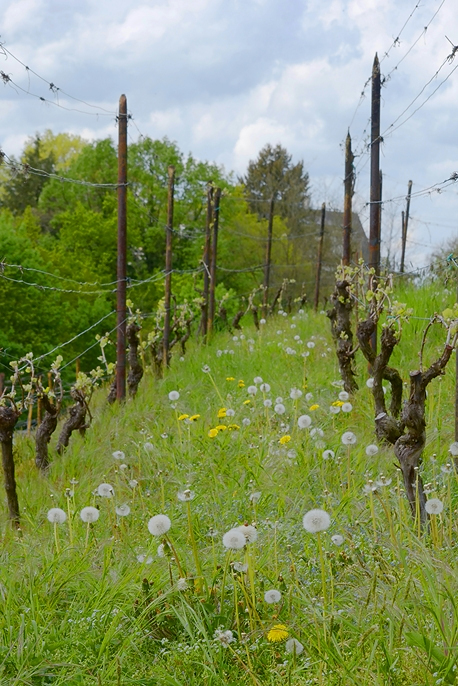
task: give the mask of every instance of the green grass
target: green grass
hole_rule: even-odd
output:
[[[222,686],[228,684],[416,685],[456,683],[457,646],[457,476],[440,471],[449,460],[448,447],[453,440],[454,361],[443,378],[431,384],[427,405],[428,436],[421,475],[445,506],[437,522],[437,546],[427,531],[419,537],[402,490],[402,482],[391,447],[381,446],[376,457],[366,457],[365,446],[374,443],[372,397],[366,385],[367,365],[358,357],[359,390],[352,399],[353,411],[331,416],[329,406],[338,399],[338,371],[326,317],[306,311],[303,315],[276,316],[258,334],[247,326],[243,339],[220,333],[207,348],[194,344],[183,362],[176,356],[166,378],[158,383],[147,372],[136,399],[120,407],[109,407],[101,390],[94,399],[95,420],[85,439],[75,436],[63,458],[55,455],[47,477],[36,473],[32,440],[17,435],[15,447],[22,521],[20,537],[9,527],[3,508],[0,571],[0,684],[23,685],[113,684]],[[403,339],[395,355],[405,381],[418,364],[419,337],[426,322],[413,318],[404,328]],[[416,317],[425,317],[451,303],[443,294],[433,302],[426,291],[407,290],[397,298],[415,307]],[[223,533],[245,522],[256,522],[258,539],[241,550],[226,552],[222,542]],[[257,375],[272,386],[268,398],[283,397],[286,412],[282,416],[263,406],[263,393],[248,396],[247,389]],[[318,537],[302,528],[302,516],[313,507],[329,512],[332,526]],[[285,640],[270,643],[266,633],[278,623],[305,646],[300,656],[286,652]],[[57,527],[59,552],[46,514],[51,506],[70,510],[73,540],[70,546],[69,520]],[[168,540],[152,537],[147,528],[149,518],[163,512],[172,522]],[[88,531],[78,514],[87,504],[100,507],[100,518]],[[363,494],[364,485],[382,474],[392,482],[371,496]],[[324,437],[313,438],[309,429],[298,429],[296,418],[308,413]],[[185,591],[178,588],[179,571],[168,542],[173,545],[187,579]],[[425,354],[432,359],[441,341],[440,330],[433,332]],[[359,439],[348,455],[340,435],[352,430]],[[102,481],[113,485],[115,499],[93,495]],[[226,646],[214,638],[218,629],[232,631],[235,640]],[[264,602],[264,592],[276,588],[283,594],[278,605]],[[237,424],[240,430],[221,430],[211,439],[208,430],[222,424]],[[189,503],[179,501],[176,494],[189,487],[196,495]],[[131,515],[118,518],[114,506],[129,503]],[[181,393],[174,410],[167,396],[172,389]],[[249,563],[248,572],[236,572],[230,562]],[[125,451],[124,467],[111,456],[115,450]],[[299,401],[288,398],[292,387],[304,391]],[[234,409],[234,416],[217,418],[221,407]],[[190,424],[176,418],[182,414],[201,416]],[[166,556],[159,557],[156,548],[165,540]],[[336,547],[330,537],[341,534],[344,543]],[[335,458],[322,459],[324,449],[334,450]],[[288,346],[298,351],[292,356],[284,351]],[[201,371],[208,363],[211,374]],[[281,445],[283,435],[292,439]]]

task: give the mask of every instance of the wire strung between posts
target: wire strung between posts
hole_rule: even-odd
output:
[[[28,271],[45,275],[50,277],[84,286],[107,286],[116,285],[120,280],[102,283],[98,282],[84,282],[76,280],[70,277],[64,277],[60,275],[49,272],[35,268],[28,267],[21,265],[16,264],[12,264],[5,262],[0,262],[0,272],[3,272],[5,268],[13,268],[18,270],[22,272],[24,271]]]
[[[70,183],[87,187],[114,189],[121,187],[129,186],[131,184],[103,183],[95,183],[83,180],[73,179],[32,167],[30,165],[19,162],[16,162],[7,155],[4,151],[0,149],[0,160],[7,160],[6,166],[14,172],[24,174],[25,178],[29,174],[35,175],[40,177],[44,177],[57,180],[63,182]]]
[[[440,193],[458,181],[458,172],[453,172],[449,178],[441,182],[432,185],[424,189],[411,193],[411,197],[416,197],[416,198],[431,194],[434,192]],[[398,196],[384,200],[378,201],[370,201],[365,203],[364,207],[372,205],[382,205],[386,203],[396,202],[405,199],[405,194]]]

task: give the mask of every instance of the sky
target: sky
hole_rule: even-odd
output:
[[[453,44],[458,44],[458,14],[455,0],[151,0],[64,0],[2,0],[0,11],[1,43],[11,54],[0,54],[0,69],[13,81],[1,84],[0,147],[8,155],[19,155],[27,138],[45,130],[78,134],[90,140],[117,135],[115,117],[120,94],[125,93],[132,118],[129,127],[130,140],[136,141],[139,135],[175,140],[183,152],[219,164],[240,176],[266,143],[284,145],[295,162],[302,160],[310,176],[313,206],[343,207],[344,141],[349,128],[352,138],[357,173],[354,204],[366,229],[369,215],[369,160],[367,135],[370,115],[370,78],[375,52],[380,56],[383,84],[381,113],[383,190],[382,251],[400,260],[401,216],[409,179],[414,182],[406,257],[406,270],[429,265],[433,251],[458,235],[458,182],[442,183],[458,170],[458,51],[454,58]]]

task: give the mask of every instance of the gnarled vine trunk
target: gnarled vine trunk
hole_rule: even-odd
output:
[[[35,461],[36,465],[41,471],[45,471],[49,466],[49,457],[48,446],[52,436],[57,426],[58,417],[60,409],[60,402],[56,405],[52,404],[45,393],[41,397],[42,406],[45,410],[45,414],[41,423],[36,431],[35,438],[35,445],[36,449],[35,456]]]
[[[332,308],[327,311],[327,315],[330,320],[331,326],[331,332],[335,342],[340,374],[344,384],[344,388],[347,392],[352,393],[358,389],[354,367],[353,334],[351,324],[351,315],[353,307],[353,303],[350,292],[350,284],[346,279],[336,282],[335,290],[331,296],[331,300]]]
[[[143,376],[144,371],[139,357],[138,350],[140,343],[138,333],[141,328],[137,323],[132,322],[127,326],[126,334],[129,345],[128,361],[129,363],[129,370],[127,382],[129,393],[133,398],[137,392],[139,384]]]
[[[62,454],[68,445],[72,433],[77,430],[83,435],[88,427],[90,425],[86,421],[86,416],[88,409],[86,401],[82,393],[78,391],[74,390],[70,392],[76,403],[69,408],[69,416],[63,426],[58,440],[57,449],[58,454]]]
[[[13,452],[13,435],[14,429],[19,417],[19,413],[12,407],[4,406],[0,408],[0,438],[2,453],[2,462],[4,477],[4,485],[6,493],[9,517],[13,526],[19,529],[20,523],[20,515],[15,476],[15,468]]]

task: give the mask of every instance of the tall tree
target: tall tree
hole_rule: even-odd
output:
[[[275,203],[275,213],[295,225],[305,216],[310,203],[309,188],[309,175],[304,169],[303,160],[293,165],[292,157],[285,148],[278,143],[274,148],[268,143],[260,152],[256,160],[249,162],[246,175],[240,179],[246,188],[247,200],[252,211],[263,217],[267,216],[269,209],[269,202],[273,196]]]

